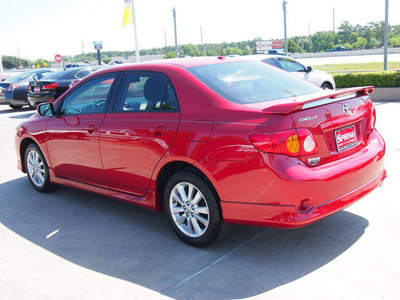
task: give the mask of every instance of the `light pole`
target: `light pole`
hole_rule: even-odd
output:
[[[178,49],[177,34],[176,18],[176,10],[174,6],[173,11],[174,24],[175,38],[175,44],[176,58],[178,58]]]
[[[132,0],[131,5],[132,9],[132,13],[133,23],[135,39],[136,57],[136,61],[137,63],[140,62],[140,59],[138,45],[137,33],[136,26],[136,22],[135,9],[134,0]]]
[[[386,71],[388,68],[388,29],[389,26],[388,21],[388,8],[389,0],[385,0],[385,23],[384,42],[384,70]]]
[[[283,0],[283,5],[284,21],[284,32],[285,48],[285,55],[288,55],[288,51],[287,36],[287,31],[286,20],[286,16],[287,8],[286,10],[287,1],[285,0]]]

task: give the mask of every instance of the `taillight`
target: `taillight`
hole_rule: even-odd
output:
[[[11,91],[15,90],[16,89],[21,87],[21,85],[16,84],[13,84],[9,85],[9,86],[8,90]]]
[[[318,148],[314,139],[311,133],[306,129],[298,129],[296,130],[290,130],[274,132],[264,133],[259,133],[251,135],[250,138],[254,146],[259,150],[263,152],[270,153],[283,154],[294,157],[304,155],[309,155],[314,154],[318,152]]]
[[[367,135],[369,135],[374,131],[376,122],[376,110],[374,106],[372,106],[371,112],[371,116],[367,131]]]
[[[60,82],[55,82],[57,83],[53,83],[43,86],[43,89],[56,89],[58,87],[59,83]]]

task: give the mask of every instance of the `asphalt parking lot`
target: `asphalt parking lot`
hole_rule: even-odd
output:
[[[387,141],[386,167],[389,175],[383,186],[346,210],[307,227],[294,230],[283,230],[242,226],[233,226],[231,233],[226,239],[210,247],[199,249],[190,247],[178,240],[170,228],[164,215],[83,191],[62,187],[55,192],[47,194],[37,193],[30,185],[25,175],[16,169],[16,157],[14,147],[14,135],[17,124],[35,112],[26,108],[16,112],[7,106],[0,106],[0,147],[1,151],[0,194],[0,299],[246,299],[400,299],[400,200],[398,192],[400,181],[400,102],[381,102],[375,103],[377,110],[377,127]]]

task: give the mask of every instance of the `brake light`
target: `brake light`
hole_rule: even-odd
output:
[[[309,155],[314,154],[318,152],[318,148],[314,139],[311,133],[306,129],[299,129],[295,130],[290,130],[275,132],[254,134],[250,136],[250,138],[254,146],[259,150],[263,152],[270,153],[283,154],[294,157],[304,155]]]
[[[57,83],[53,83],[43,86],[43,89],[56,89],[58,87],[59,83],[60,82],[55,82]]]
[[[374,106],[372,106],[371,111],[371,116],[369,124],[367,131],[367,134],[368,136],[374,131],[376,122],[376,110]]]
[[[9,86],[8,90],[11,91],[15,90],[16,89],[21,87],[21,85],[16,84],[13,84],[9,85]]]

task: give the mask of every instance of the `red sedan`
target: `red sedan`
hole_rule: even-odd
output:
[[[376,112],[369,94],[374,91],[372,87],[351,88],[339,91],[325,90],[264,63],[236,58],[209,58],[183,59],[119,66],[93,73],[68,90],[53,103],[40,104],[37,113],[18,127],[16,141],[19,169],[26,173],[31,184],[38,192],[47,192],[60,184],[95,192],[159,211],[164,210],[175,233],[185,242],[194,246],[207,246],[227,231],[229,223],[247,224],[283,228],[293,228],[307,225],[342,210],[382,184],[387,175],[384,166],[385,142],[375,128]]]

